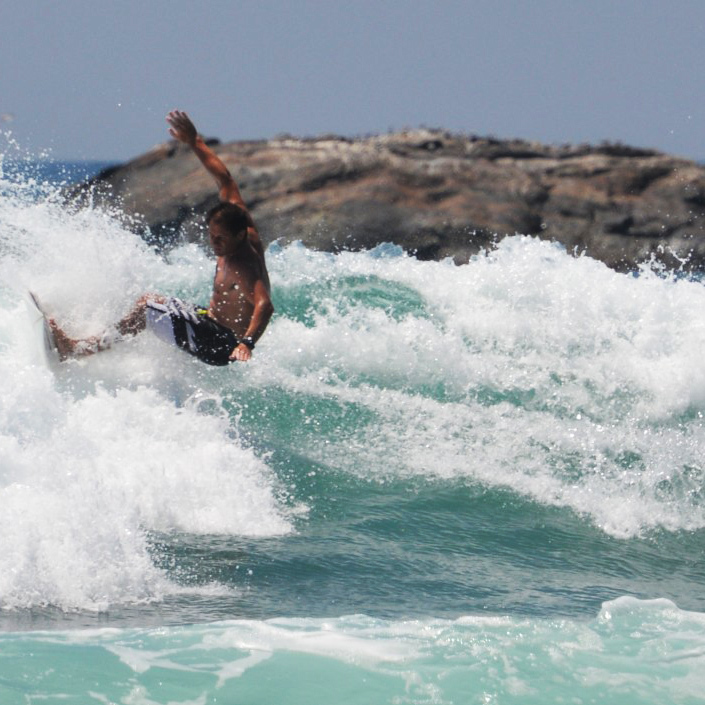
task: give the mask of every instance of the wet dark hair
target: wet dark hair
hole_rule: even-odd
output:
[[[221,202],[207,212],[206,217],[206,223],[209,224],[212,220],[224,226],[232,235],[237,235],[244,231],[246,231],[250,224],[250,219],[247,212],[241,206],[231,203]]]

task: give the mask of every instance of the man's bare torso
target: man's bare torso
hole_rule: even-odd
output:
[[[248,242],[238,253],[237,257],[219,256],[217,260],[212,296],[208,313],[213,319],[232,330],[238,336],[244,336],[253,314],[255,302],[254,289],[257,280],[263,280],[268,292],[270,287],[266,270],[262,258]]]

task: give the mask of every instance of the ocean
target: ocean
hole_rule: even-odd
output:
[[[647,267],[632,274],[616,273],[593,259],[572,256],[555,244],[517,235],[463,265],[418,261],[390,243],[371,251],[328,254],[274,242],[267,253],[276,313],[249,363],[211,369],[145,333],[97,356],[60,364],[44,357],[38,320],[25,300],[31,288],[71,334],[94,335],[124,314],[144,291],[156,291],[199,302],[208,301],[214,259],[194,244],[161,255],[123,227],[118,213],[67,210],[56,185],[91,174],[104,165],[3,161],[0,170],[0,703],[163,705],[258,704],[656,704],[705,702],[705,364],[705,288],[697,278]]]

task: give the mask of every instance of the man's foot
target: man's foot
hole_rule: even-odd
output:
[[[70,357],[74,356],[78,342],[68,337],[58,325],[53,318],[48,318],[47,320],[53,334],[55,344],[61,361],[64,361]]]

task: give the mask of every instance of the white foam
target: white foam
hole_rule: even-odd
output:
[[[661,278],[646,270],[638,277],[620,274],[589,258],[572,258],[557,246],[529,238],[506,238],[495,251],[458,268],[449,262],[419,262],[407,257],[376,257],[372,254],[346,253],[333,257],[294,247],[272,253],[273,282],[282,289],[318,285],[325,291],[309,316],[314,322],[280,320],[269,335],[277,383],[300,393],[356,405],[373,416],[374,422],[340,430],[339,436],[310,444],[305,451],[317,460],[367,476],[410,475],[478,480],[491,486],[504,486],[543,503],[571,507],[613,535],[631,536],[652,528],[693,529],[705,526],[705,508],[701,490],[704,443],[705,375],[700,353],[705,345],[705,289],[699,282]],[[345,278],[352,276],[372,277],[413,290],[424,300],[424,311],[401,317],[388,310],[334,300],[345,295]]]
[[[204,269],[205,257],[191,246],[167,264],[110,216],[93,210],[71,214],[49,201],[28,204],[17,198],[1,197],[0,204],[0,494],[3,550],[0,554],[0,606],[9,608],[48,604],[70,609],[103,609],[112,603],[151,600],[179,591],[154,564],[147,543],[147,531],[266,536],[290,532],[291,523],[275,499],[273,477],[265,461],[241,443],[220,402],[217,370],[210,387],[199,384],[198,364],[146,335],[102,355],[53,367],[52,372],[42,359],[38,325],[22,303],[27,289],[35,290],[54,314],[74,335],[95,334],[122,314],[142,292],[184,285],[185,290],[208,289],[211,272]]]

